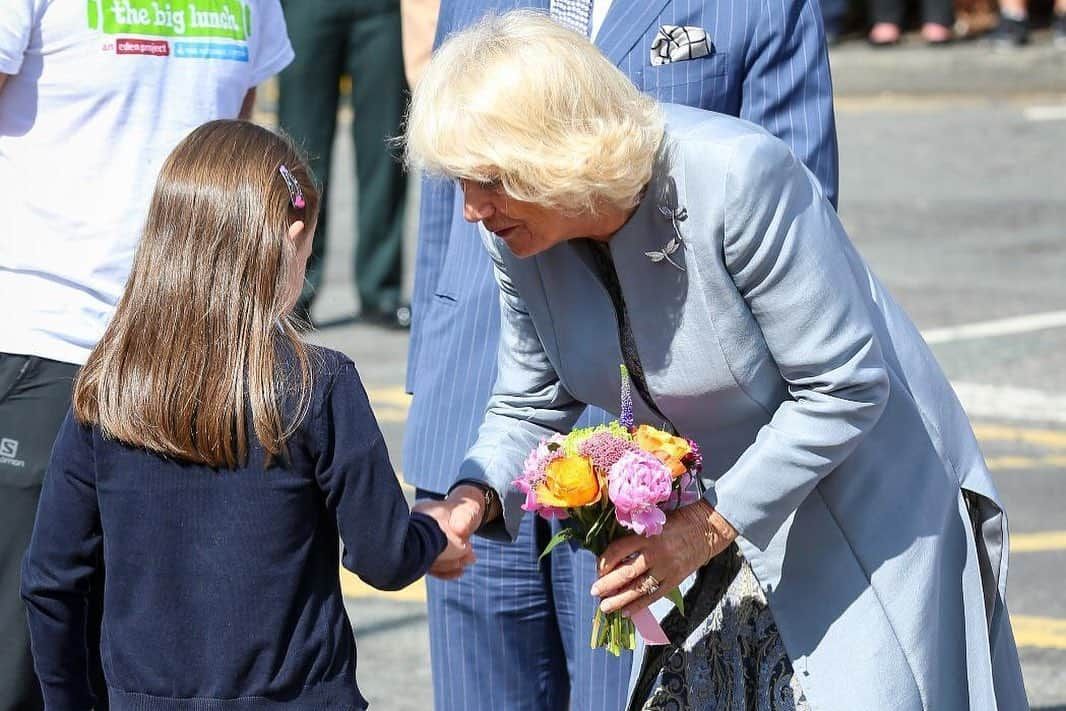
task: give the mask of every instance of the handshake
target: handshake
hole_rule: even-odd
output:
[[[415,505],[412,509],[434,518],[447,537],[448,545],[429,569],[429,574],[441,580],[453,580],[460,577],[467,566],[477,562],[469,539],[480,526],[498,515],[498,504],[486,511],[486,497],[483,489],[471,484],[460,484],[454,488],[444,500],[426,500]]]

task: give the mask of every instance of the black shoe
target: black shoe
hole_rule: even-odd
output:
[[[1055,13],[1052,23],[1052,35],[1054,47],[1066,49],[1066,13],[1059,14]]]
[[[409,305],[405,304],[404,303],[392,310],[380,310],[376,309],[372,310],[364,311],[360,314],[360,321],[364,323],[390,329],[399,330],[406,330],[410,328],[411,320],[411,310]]]
[[[1001,15],[998,24],[991,33],[990,38],[993,45],[998,48],[1019,48],[1029,43],[1029,25],[1028,18],[1015,19]]]

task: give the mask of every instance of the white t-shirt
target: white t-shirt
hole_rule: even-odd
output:
[[[0,73],[11,75],[0,90],[0,352],[34,355],[81,365],[103,332],[126,281],[158,170],[171,149],[195,127],[211,119],[237,117],[247,91],[287,65],[293,59],[279,0],[0,0]]]

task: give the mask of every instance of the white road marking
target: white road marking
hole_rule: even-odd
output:
[[[1026,120],[1034,122],[1055,121],[1066,121],[1066,105],[1055,105],[1053,106],[1032,106],[1024,109],[1023,114]]]
[[[1050,394],[1039,390],[1007,386],[998,386],[974,383],[953,382],[952,385],[969,416],[990,418],[1066,424],[1066,397]]]
[[[973,339],[1022,333],[1055,328],[1066,327],[1066,311],[1053,311],[979,322],[926,330],[921,333],[930,345]]]

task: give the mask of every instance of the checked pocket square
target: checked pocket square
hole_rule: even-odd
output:
[[[662,25],[652,43],[650,51],[650,61],[653,66],[658,66],[675,62],[695,59],[712,54],[714,50],[705,30],[698,27],[686,26]]]

